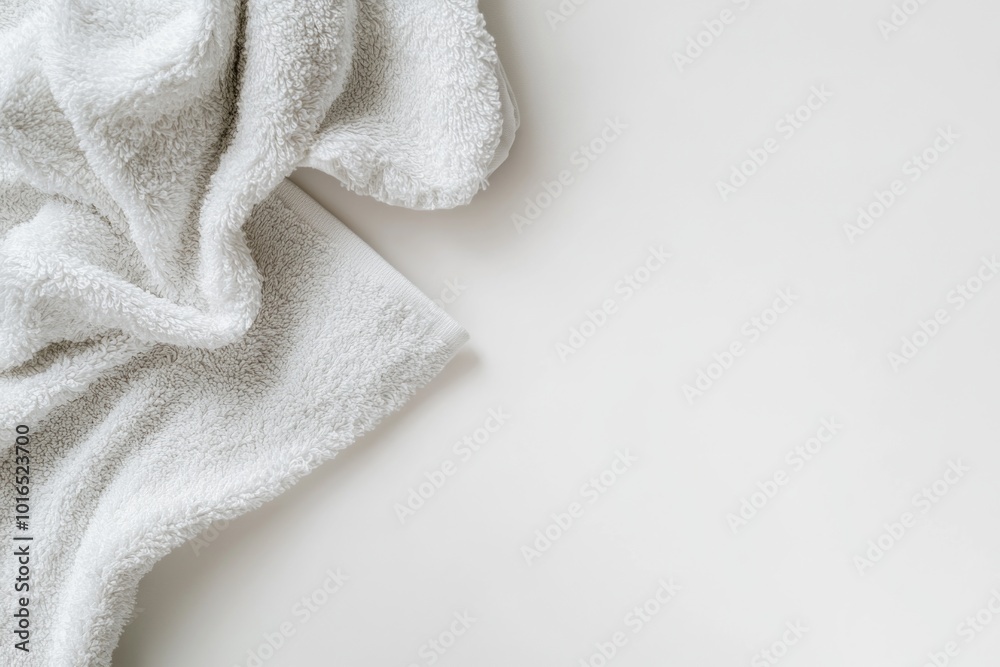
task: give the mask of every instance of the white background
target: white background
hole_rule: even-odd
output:
[[[450,279],[467,287],[447,309],[473,338],[436,381],[374,432],[276,501],[162,560],[141,584],[138,616],[122,636],[116,666],[246,666],[284,622],[295,631],[261,665],[349,667],[431,665],[426,643],[448,629],[457,611],[477,620],[435,663],[445,667],[603,665],[593,654],[619,630],[627,638],[608,665],[771,665],[759,652],[772,646],[787,666],[923,666],[930,658],[965,667],[995,665],[1000,655],[1000,616],[970,635],[965,619],[986,608],[1000,581],[998,402],[1000,279],[989,282],[959,310],[953,290],[1000,249],[998,204],[1000,5],[993,0],[930,0],[885,40],[877,22],[891,17],[893,0],[587,1],[553,28],[546,14],[558,1],[487,1],[482,7],[520,104],[523,123],[511,156],[472,205],[457,211],[422,213],[393,209],[350,194],[329,177],[302,171],[293,178],[429,295],[437,297]],[[456,473],[402,526],[394,507],[449,458]],[[725,202],[716,185],[771,136],[780,148]],[[490,408],[502,407],[511,417],[467,463],[455,455],[452,444],[482,425]],[[584,513],[529,566],[521,549],[575,500]],[[736,340],[746,351],[692,404],[681,390]],[[844,230],[896,178],[906,192],[852,244]],[[580,350],[561,360],[556,348],[609,297],[618,308]],[[894,370],[888,356],[941,308],[949,321],[906,363]],[[779,470],[788,481],[735,534],[726,518]],[[512,219],[565,169],[574,179],[531,225],[516,232]],[[735,19],[681,72],[673,56],[726,8]],[[772,303],[779,289],[791,290],[798,301],[753,343],[740,329]],[[671,578],[682,589],[636,634],[625,616]],[[798,471],[785,457],[833,416],[844,428]],[[903,166],[949,126],[959,139],[915,182]],[[650,244],[673,255],[631,299],[614,288],[644,263]],[[580,489],[626,449],[638,460],[591,504]],[[350,579],[305,621],[294,607],[338,568]],[[958,461],[969,469],[926,513],[912,499]],[[833,94],[790,138],[775,125],[806,102],[814,85]],[[855,559],[906,511],[915,519],[870,568]],[[600,135],[609,118],[628,126],[584,172],[574,153]],[[785,653],[786,622],[809,628]]]

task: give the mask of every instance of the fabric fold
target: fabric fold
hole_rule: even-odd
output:
[[[361,436],[434,377],[468,338],[464,330],[336,219],[287,180],[253,212],[246,226],[247,242],[265,279],[260,314],[243,340],[215,351],[159,345],[112,369],[75,400],[52,410],[42,424],[28,423],[32,467],[30,529],[16,534],[32,536],[32,653],[21,655],[4,642],[2,664],[55,667],[110,664],[112,652],[133,610],[138,582],[159,558],[217,521],[231,519],[263,504]],[[0,469],[0,504],[14,507],[12,467]],[[13,581],[16,560],[4,557],[0,576]],[[15,609],[17,595],[8,586],[0,599],[5,609]],[[0,540],[11,545],[15,526],[4,520]],[[14,443],[14,433],[4,433],[5,443]]]
[[[132,611],[138,582],[159,558],[215,521],[233,518],[262,504],[358,438],[434,377],[465,340],[466,332],[333,217],[284,178],[298,166],[312,166],[333,175],[352,191],[396,205],[427,209],[465,205],[507,154],[518,121],[516,107],[476,0],[0,0],[0,453],[30,458],[30,482],[13,466],[0,466],[0,502],[8,509],[27,496],[24,525],[0,522],[0,541],[31,537],[30,652],[0,647],[0,664],[49,667],[106,665]],[[0,576],[11,582],[18,564],[10,555],[0,560]],[[20,594],[7,586],[0,595],[5,610],[18,608]],[[29,441],[28,453],[13,451],[18,434]]]
[[[0,303],[0,372],[22,369],[0,377],[0,404],[16,404],[18,395],[39,383],[22,384],[24,366],[50,345],[123,335],[136,339],[135,347],[162,344],[213,349],[234,343],[244,335],[259,311],[261,277],[244,242],[242,227],[253,209],[297,166],[310,166],[334,175],[352,190],[391,204],[426,209],[464,205],[485,183],[503,146],[506,90],[493,42],[474,0],[169,0],[47,0],[38,4],[0,0],[0,10],[16,18],[0,32],[0,209]],[[41,207],[12,212],[13,189],[28,186],[43,196]]]

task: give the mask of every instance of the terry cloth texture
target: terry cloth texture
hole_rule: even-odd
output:
[[[31,457],[30,530],[13,530],[14,488],[11,465],[2,465],[0,498],[6,515],[0,540],[9,553],[14,536],[30,535],[31,573],[31,654],[21,655],[13,647],[12,618],[17,596],[10,585],[3,586],[4,638],[0,665],[106,665],[133,610],[138,582],[159,558],[219,520],[231,519],[264,503],[349,444],[436,375],[467,337],[462,329],[351,232],[287,180],[254,211],[245,227],[247,242],[265,280],[260,314],[246,336],[232,345],[212,350],[161,345],[121,366],[97,382],[85,396],[53,410],[43,424],[30,424],[28,449]],[[17,564],[6,556],[0,580],[13,583]]]
[[[502,144],[504,87],[493,43],[474,0],[48,0],[40,3],[0,0],[7,24],[0,35],[0,195],[11,202],[0,219],[0,372],[16,369],[54,342],[87,343],[44,373],[10,376],[0,383],[0,422],[36,417],[80,391],[104,371],[156,343],[215,348],[235,342],[246,332],[260,308],[260,277],[243,238],[242,227],[251,209],[298,165],[314,166],[335,176],[351,189],[392,204],[424,209],[463,205],[483,186]]]
[[[106,665],[133,606],[137,582],[158,558],[217,519],[235,517],[272,497],[367,430],[437,372],[465,338],[463,331],[284,177],[298,166],[316,167],[338,178],[347,188],[392,204],[424,209],[456,206],[468,202],[507,153],[518,114],[474,0],[0,0],[0,454],[14,461],[15,426],[30,428],[30,525],[24,532],[13,525],[14,466],[0,465],[0,540],[9,545],[14,533],[31,541],[31,654],[0,646],[0,665]],[[18,593],[3,586],[3,636],[12,638]],[[0,578],[12,582],[18,564],[6,548]]]

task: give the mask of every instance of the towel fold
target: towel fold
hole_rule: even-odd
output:
[[[438,372],[465,339],[463,330],[344,227],[283,177],[304,164],[336,176],[348,189],[393,204],[424,209],[458,206],[473,197],[508,151],[518,113],[474,0],[0,0],[0,454],[30,458],[30,474],[0,465],[0,541],[30,549],[30,590],[1,589],[5,629],[0,664],[52,667],[106,665],[133,608],[137,582],[162,555],[218,520],[233,518],[274,496],[369,429]],[[30,609],[28,652],[13,648],[13,609]],[[0,580],[12,582],[22,564],[5,548]],[[23,527],[9,516],[20,501]]]
[[[28,531],[16,531],[11,519],[3,520],[0,543],[11,546],[14,536],[31,536],[30,651],[20,656],[8,627],[0,664],[48,667],[106,665],[132,611],[138,582],[159,558],[216,522],[231,519],[264,503],[359,437],[438,373],[466,338],[465,331],[345,227],[287,180],[252,213],[245,227],[248,246],[264,276],[261,312],[245,337],[233,344],[216,350],[157,345],[147,354],[135,356],[96,382],[83,397],[54,409],[43,424],[29,423],[30,507]],[[0,468],[0,505],[9,516],[15,506],[13,465]],[[0,598],[8,625],[19,595],[6,585]],[[0,580],[11,583],[16,576],[17,559],[4,557]]]
[[[0,199],[6,204],[0,221],[0,371],[14,371],[54,343],[77,342],[52,371],[27,378],[15,371],[0,379],[0,425],[44,416],[45,410],[76,395],[93,378],[150,345],[161,343],[214,349],[240,340],[260,310],[260,276],[244,241],[242,227],[249,214],[297,165],[308,165],[336,176],[348,188],[392,204],[424,209],[463,205],[483,186],[502,144],[504,87],[494,46],[473,0],[169,0],[49,0],[40,3],[0,0],[0,11],[12,16],[0,39]],[[59,382],[69,367],[81,369],[71,387]]]

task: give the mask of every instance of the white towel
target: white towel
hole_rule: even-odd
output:
[[[261,312],[246,337],[215,351],[162,345],[120,367],[91,387],[85,396],[53,410],[44,424],[30,424],[31,491],[29,531],[11,531],[14,506],[11,466],[3,465],[4,550],[13,551],[12,533],[31,536],[31,564],[31,654],[18,658],[13,633],[4,632],[2,665],[105,665],[132,610],[138,581],[160,557],[217,521],[235,517],[270,499],[365,432],[437,373],[465,339],[464,331],[341,224],[287,180],[254,212],[245,228],[249,245],[265,278]],[[10,585],[17,573],[9,555],[2,571],[4,615],[9,620],[17,605]]]
[[[484,183],[500,144],[503,116],[496,54],[474,0],[365,1],[341,0],[145,0],[50,0],[40,3],[0,0],[0,11],[18,19],[0,35],[0,196],[16,204],[0,221],[0,371],[14,369],[55,341],[89,342],[47,374],[0,384],[1,423],[36,415],[86,386],[101,366],[114,365],[155,343],[216,348],[239,340],[260,308],[260,278],[240,231],[251,209],[299,164],[326,170],[353,190],[395,204],[417,208],[451,207],[467,202]]]
[[[218,519],[235,517],[272,497],[367,430],[437,372],[465,338],[461,329],[342,226],[283,178],[300,164],[325,170],[356,192],[413,208],[452,207],[469,201],[510,146],[503,118],[517,118],[490,38],[474,0],[45,0],[0,0],[0,451],[11,460],[0,467],[4,639],[2,665],[106,665],[133,608],[137,582],[156,560]],[[29,429],[30,476],[28,529],[15,528],[15,428],[21,423]],[[30,538],[30,593],[15,592],[14,537]],[[30,616],[30,653],[14,649],[15,611],[25,595]]]

